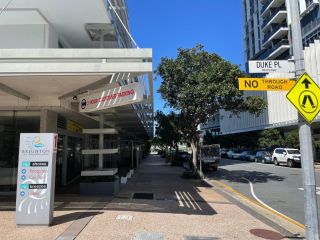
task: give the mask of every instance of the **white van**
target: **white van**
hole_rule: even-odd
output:
[[[299,150],[298,149],[284,148],[276,148],[273,153],[272,158],[274,164],[278,166],[280,164],[285,164],[290,168],[296,165],[301,165],[301,155]]]

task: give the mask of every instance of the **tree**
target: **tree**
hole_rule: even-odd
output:
[[[196,168],[197,156],[197,148],[199,140],[199,134],[197,127],[201,124],[206,123],[208,119],[216,114],[222,109],[236,113],[247,111],[253,114],[259,114],[265,108],[266,104],[262,98],[252,96],[244,98],[242,92],[238,90],[238,78],[244,76],[238,65],[233,64],[225,60],[216,54],[205,51],[201,45],[198,45],[191,49],[178,49],[178,55],[176,59],[162,58],[156,72],[162,79],[162,82],[159,91],[163,99],[167,100],[167,105],[179,112],[182,119],[180,128],[185,138],[191,145],[193,156],[193,164]]]
[[[258,142],[258,146],[262,148],[273,148],[282,146],[284,142],[283,138],[280,133],[277,129],[269,129],[262,131],[259,135]]]
[[[178,152],[178,144],[181,140],[182,136],[179,130],[179,115],[173,112],[171,112],[167,115],[166,115],[161,111],[157,111],[155,117],[156,122],[157,120],[156,133],[157,137],[157,141],[169,147],[174,147]]]
[[[286,147],[295,148],[299,149],[300,148],[299,135],[299,134],[298,130],[294,130],[290,131],[285,137],[284,140],[284,144]]]

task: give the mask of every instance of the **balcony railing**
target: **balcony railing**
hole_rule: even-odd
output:
[[[304,36],[311,31],[316,28],[320,26],[320,19],[316,19],[316,20],[311,22],[305,26],[303,27],[302,28],[302,35]]]
[[[306,8],[307,8],[315,2],[312,0],[306,0]]]
[[[268,49],[262,54],[258,57],[258,60],[268,59],[266,58],[272,54],[270,53],[272,53],[279,48],[284,45],[289,45],[289,41],[285,39],[284,39],[282,40],[281,40],[275,44],[272,48]]]
[[[288,27],[287,24],[280,24],[274,28],[273,29],[271,32],[265,35],[263,40],[263,44],[268,41],[271,36],[276,33],[279,29],[283,28],[287,28]]]
[[[278,8],[273,10],[275,11],[268,17],[264,20],[262,25],[262,29],[270,22],[272,18],[276,16],[280,11],[285,11],[286,9],[286,5],[284,4],[282,5]]]
[[[269,0],[267,1],[266,1],[262,8],[260,12],[262,14],[269,6],[273,0]]]

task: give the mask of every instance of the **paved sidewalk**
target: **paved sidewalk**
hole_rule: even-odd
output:
[[[173,167],[165,163],[165,160],[151,154],[143,163],[141,167],[123,188],[115,198],[90,198],[78,196],[69,196],[57,197],[55,202],[54,223],[52,227],[31,227],[17,228],[15,222],[14,201],[6,202],[0,199],[0,239],[26,240],[31,239],[53,239],[66,240],[75,238],[81,240],[94,239],[113,240],[153,240],[170,239],[193,240],[241,239],[245,240],[258,239],[285,239],[276,230],[268,226],[245,211],[199,180],[189,180],[180,178],[184,169],[180,167]],[[136,199],[132,197],[143,198],[150,197],[153,199]]]
[[[242,239],[246,240],[255,239],[283,239],[283,237],[273,229],[247,213],[200,181],[182,179],[181,176],[183,169],[179,167],[172,167],[166,164],[164,160],[151,154],[128,184],[124,186],[118,196],[111,201],[103,210],[103,214],[95,216],[77,238],[81,240],[90,239],[138,240],[151,239],[196,239],[207,240],[224,239],[228,240],[233,239]],[[132,199],[133,193],[153,193],[155,198],[151,200],[141,199]],[[261,238],[256,235],[265,236]]]

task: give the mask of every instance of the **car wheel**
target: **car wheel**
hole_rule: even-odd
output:
[[[263,160],[262,158],[262,163],[265,164],[266,163],[264,158]]]
[[[279,164],[276,158],[274,160],[274,165],[279,166]]]
[[[292,160],[290,159],[288,159],[287,162],[288,167],[291,168],[295,165],[294,164]]]

